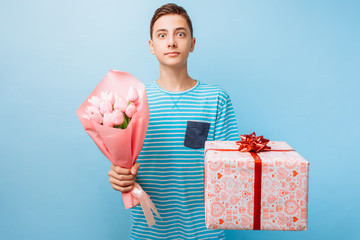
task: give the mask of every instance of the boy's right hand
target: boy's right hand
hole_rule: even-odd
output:
[[[132,168],[131,169],[123,168],[119,166],[112,164],[110,171],[108,173],[109,177],[109,181],[112,185],[113,189],[114,189],[121,192],[129,192],[133,189],[135,181],[140,164],[136,162]]]

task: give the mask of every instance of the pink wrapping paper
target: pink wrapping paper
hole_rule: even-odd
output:
[[[233,141],[206,141],[205,146],[205,182],[204,180],[206,225],[210,229],[228,229],[253,230],[254,176],[254,160],[250,153],[246,152],[232,151],[217,151],[208,149],[237,149],[240,147]],[[308,181],[309,163],[295,151],[285,151],[283,152],[269,151],[267,152],[259,152],[258,154],[262,161],[261,196],[261,230],[307,230]],[[268,145],[273,150],[286,150],[293,149],[285,142],[278,142],[270,141]]]
[[[143,145],[149,121],[149,110],[145,87],[140,81],[130,74],[128,73],[115,70],[110,70],[79,108],[76,112],[84,128],[105,156],[114,164],[129,169],[134,165]],[[97,124],[83,117],[86,106],[90,105],[88,101],[92,96],[100,96],[100,92],[105,91],[117,93],[120,96],[126,97],[131,85],[138,91],[139,96],[137,110],[126,129],[118,129]],[[134,207],[140,203],[138,198],[134,197],[131,192],[126,193],[122,193],[123,201],[126,209]]]

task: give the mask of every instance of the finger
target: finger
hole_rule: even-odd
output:
[[[133,186],[129,187],[121,187],[114,185],[113,184],[113,189],[114,189],[121,192],[130,192],[133,188]]]
[[[140,164],[136,162],[132,168],[131,169],[131,174],[136,175],[140,166]]]
[[[119,174],[112,170],[111,169],[108,173],[108,174],[110,178],[114,178],[121,181],[131,180],[135,180],[136,176],[132,175],[125,175]]]
[[[115,185],[119,187],[127,187],[132,186],[134,185],[134,181],[120,181],[116,179],[113,178],[108,181],[113,185]]]
[[[111,169],[117,173],[118,174],[122,174],[129,175],[131,174],[130,169],[124,168],[121,167],[116,165],[112,164]]]

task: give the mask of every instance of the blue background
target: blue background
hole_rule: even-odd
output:
[[[94,1],[38,1],[2,1],[0,3],[0,132],[0,239],[129,239],[131,212],[124,209],[120,193],[112,189],[107,174],[111,165],[84,130],[75,112],[110,68],[128,72],[145,83],[156,80],[159,75],[158,62],[148,49],[149,23],[154,11],[167,1],[116,1],[112,0]],[[206,83],[221,85],[232,98],[241,134],[255,132],[273,140],[285,140],[310,162],[309,211],[309,230],[304,232],[226,231],[228,239],[359,239],[359,158],[357,154],[359,137],[360,23],[360,1],[299,1],[276,0],[270,1],[174,1],[186,9],[193,21],[194,35],[197,39],[195,50],[189,57],[189,75]]]

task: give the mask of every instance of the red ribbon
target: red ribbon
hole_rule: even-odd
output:
[[[271,147],[266,145],[269,141],[268,139],[263,138],[263,136],[262,135],[257,137],[254,131],[253,133],[246,135],[240,135],[241,141],[237,141],[236,143],[241,146],[237,149],[242,152],[254,152],[256,153],[262,151],[268,151],[272,148]]]
[[[241,146],[237,149],[207,149],[206,151],[210,150],[225,151],[232,151],[249,152],[255,160],[254,171],[254,202],[253,225],[253,230],[261,230],[261,190],[262,168],[262,161],[260,157],[256,154],[261,151],[295,151],[293,150],[271,150],[271,147],[266,144],[270,141],[262,136],[256,136],[255,132],[252,133],[247,135],[240,135],[241,140],[236,142],[236,144]]]
[[[253,230],[260,230],[261,216],[261,189],[262,169],[262,161],[258,154],[254,152],[250,152],[255,161],[254,172],[254,203]]]
[[[270,141],[262,137],[262,135],[257,137],[254,131],[253,133],[246,135],[240,135],[241,141],[235,142],[240,146],[238,150],[242,152],[250,152],[255,161],[254,170],[254,202],[253,225],[253,230],[260,230],[261,228],[261,190],[262,168],[262,159],[258,156],[257,152],[264,151],[268,151],[272,148],[266,144]]]

